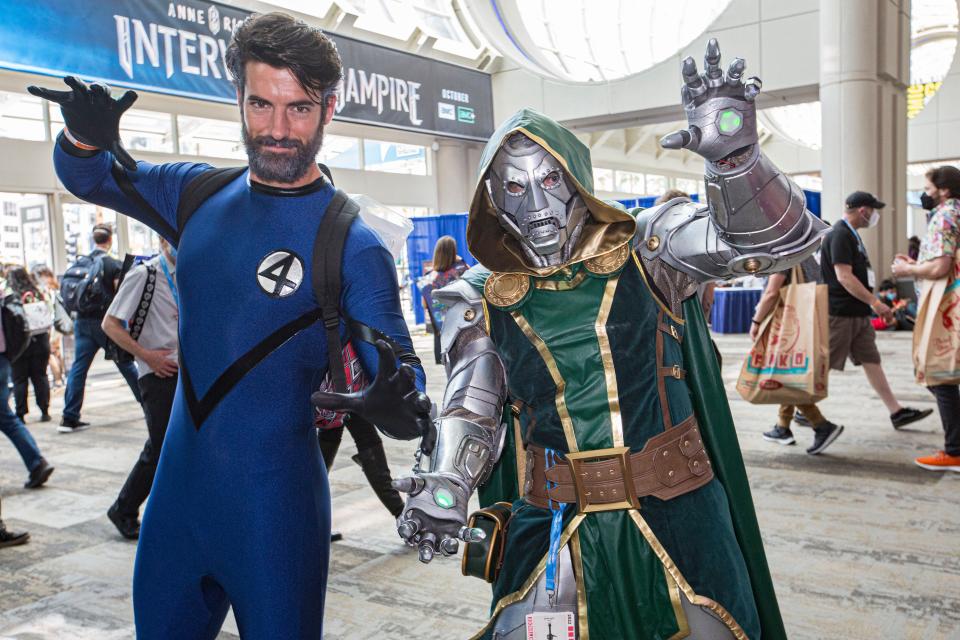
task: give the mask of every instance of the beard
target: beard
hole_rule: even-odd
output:
[[[287,138],[278,140],[268,136],[251,137],[243,121],[241,127],[243,142],[246,150],[251,171],[263,181],[285,184],[293,183],[304,177],[316,160],[317,154],[322,145],[324,128],[321,124],[312,138],[305,143],[297,139]],[[293,154],[276,153],[265,149],[284,148],[295,149]]]

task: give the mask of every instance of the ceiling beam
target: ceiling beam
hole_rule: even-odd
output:
[[[589,147],[592,151],[604,145],[610,138],[614,134],[616,130],[611,129],[603,131],[589,133]]]
[[[632,127],[624,130],[624,154],[629,157],[641,149],[654,135],[654,127],[649,126],[643,127]]]

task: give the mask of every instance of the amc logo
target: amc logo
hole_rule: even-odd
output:
[[[783,384],[775,380],[769,379],[761,382],[760,385],[761,389],[772,391],[777,390],[783,387]]]

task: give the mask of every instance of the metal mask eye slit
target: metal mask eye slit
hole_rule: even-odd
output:
[[[505,181],[504,185],[504,189],[505,193],[511,196],[519,196],[523,195],[526,191],[526,185],[518,182],[512,181]]]

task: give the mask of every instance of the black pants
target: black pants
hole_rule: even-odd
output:
[[[141,506],[149,494],[151,488],[170,416],[177,383],[177,375],[161,378],[152,373],[139,377],[138,383],[142,399],[142,404],[149,436],[139,457],[129,475],[117,499],[118,508],[122,515],[137,517]]]
[[[955,384],[939,385],[927,387],[936,399],[945,435],[945,443],[944,450],[948,455],[960,456],[960,386]]]
[[[350,415],[346,421],[346,428],[355,442],[358,452],[352,459],[359,464],[371,487],[384,505],[394,517],[399,516],[404,507],[403,499],[391,484],[391,476],[381,438],[373,424],[355,415]],[[319,430],[318,439],[323,458],[328,470],[332,468],[343,434],[344,428],[325,430]]]
[[[15,413],[22,418],[28,411],[27,401],[28,383],[32,383],[34,390],[36,404],[43,414],[47,414],[49,409],[50,391],[47,375],[47,369],[51,351],[49,333],[44,333],[32,337],[27,348],[21,356],[11,365],[14,388]]]

